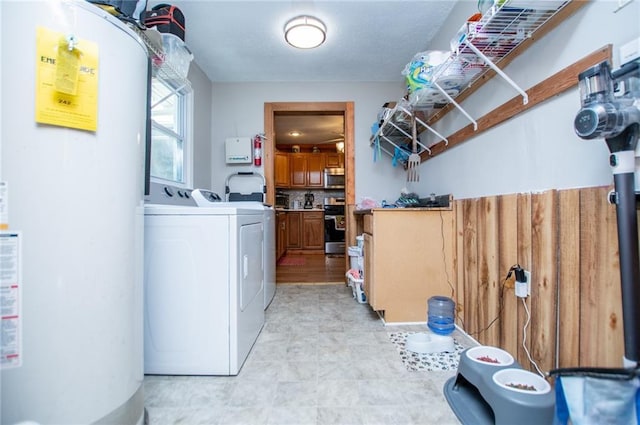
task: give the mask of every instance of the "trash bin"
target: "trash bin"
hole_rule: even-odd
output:
[[[367,301],[362,287],[364,283],[364,279],[356,277],[355,275],[361,276],[360,270],[351,269],[345,274],[348,279],[349,283],[348,285],[352,288],[353,296],[358,302],[358,303],[365,304]]]

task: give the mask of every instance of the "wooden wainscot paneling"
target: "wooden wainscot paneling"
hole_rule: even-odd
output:
[[[524,368],[534,370],[522,345],[524,337],[532,358],[544,372],[558,367],[587,366],[620,367],[624,352],[621,296],[615,207],[607,203],[608,187],[526,193],[456,201],[456,259],[458,303],[458,325],[482,344],[496,345],[511,353]],[[513,278],[505,279],[510,268],[517,264],[532,272],[531,296],[523,300],[515,297]]]
[[[455,260],[456,282],[456,324],[462,328],[467,329],[465,325],[466,296],[465,283],[464,240],[465,242],[464,227],[464,203],[460,201],[456,201],[453,205],[454,209],[456,242],[455,247]]]
[[[517,232],[518,236],[517,257],[517,264],[527,270],[531,270],[531,251],[532,247],[531,242],[531,194],[518,194],[518,221]],[[526,353],[522,347],[522,343],[524,336],[524,326],[527,320],[526,312],[521,302],[517,302],[517,321],[503,324],[506,326],[516,326],[519,344],[517,353],[512,353],[523,366],[523,367],[531,369]],[[531,342],[531,330],[533,323],[526,329],[526,340]],[[530,303],[529,298],[525,302]]]
[[[465,290],[464,288],[465,325],[467,332],[473,335],[480,330],[479,315],[479,301],[477,267],[477,211],[477,201],[473,199],[462,200],[463,232],[463,259]]]
[[[540,368],[547,371],[555,367],[556,330],[557,322],[556,312],[557,288],[557,255],[556,251],[557,243],[557,191],[552,191],[532,195],[532,224],[531,228],[532,250],[532,269],[531,296],[526,299],[530,302],[530,309],[531,317],[537,317],[536,326],[531,326],[531,337],[529,341],[530,353]]]
[[[501,299],[500,295],[499,266],[498,258],[499,254],[498,221],[497,197],[486,197],[479,200],[478,216],[478,271],[480,299],[479,322],[483,324],[488,324],[498,316]],[[492,326],[484,332],[484,339],[486,345],[499,345],[500,326]]]
[[[558,367],[574,367],[579,364],[579,350],[575,348],[580,346],[579,330],[580,312],[580,243],[576,243],[580,238],[580,190],[563,190],[558,192],[558,257],[559,261],[558,268],[558,322],[567,326],[559,326],[558,341]]]
[[[617,224],[615,216],[615,207],[607,202],[607,194],[610,188],[589,188],[580,191],[580,286],[580,320],[578,325],[580,330],[580,366],[621,366],[621,360],[624,353],[621,295],[617,236]]]
[[[518,247],[518,196],[514,194],[499,197],[498,202],[498,214],[499,218],[498,227],[498,237],[500,284],[505,286],[502,289],[502,310],[500,318],[500,341],[498,345],[510,353],[517,353],[519,343],[518,340],[517,326],[508,326],[508,323],[514,321],[514,314],[518,309],[518,302],[515,296],[515,290],[514,286],[515,278],[513,274],[507,279],[507,272],[513,265],[517,263]]]

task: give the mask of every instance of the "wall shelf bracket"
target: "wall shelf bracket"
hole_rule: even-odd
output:
[[[466,38],[463,41],[467,47],[475,53],[479,57],[494,71],[499,75],[520,94],[523,98],[523,104],[528,104],[528,96],[526,92],[522,89],[505,73]]]
[[[417,122],[426,129],[432,132],[442,140],[444,140],[446,145],[448,145],[448,140],[442,135],[430,126],[428,125],[413,113],[401,106],[398,106],[398,109],[408,116],[414,116]],[[431,155],[431,149],[426,145],[418,141],[417,143],[423,148]]]
[[[469,121],[471,121],[474,127],[474,131],[477,130],[478,125],[477,124],[476,120],[473,119],[455,100],[441,87],[435,82],[434,81],[431,85],[438,89],[445,98],[465,115]]]

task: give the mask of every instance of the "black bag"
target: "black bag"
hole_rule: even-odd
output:
[[[152,8],[151,10],[144,13],[143,20],[144,25],[148,27],[155,27],[160,32],[173,34],[179,37],[184,41],[185,39],[185,19],[183,14],[180,9],[175,6],[167,4],[159,4]]]
[[[100,7],[119,18],[132,19],[139,22],[142,15],[146,10],[147,4],[147,0],[86,0]]]

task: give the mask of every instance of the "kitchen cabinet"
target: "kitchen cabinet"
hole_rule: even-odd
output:
[[[326,153],[324,154],[325,158],[325,168],[344,168],[344,154],[338,153]]]
[[[320,211],[308,212],[302,213],[303,217],[302,221],[303,237],[303,249],[319,249],[324,250],[324,213]]]
[[[276,216],[276,261],[280,259],[286,252],[288,240],[287,237],[287,212],[278,212]]]
[[[427,300],[434,295],[452,296],[452,290],[455,286],[454,260],[455,232],[455,215],[451,208],[409,208],[387,209],[379,208],[363,212],[356,212],[356,217],[358,230],[364,232],[364,289],[368,302],[372,308],[380,313],[386,322],[427,322]]]
[[[286,213],[287,217],[287,243],[286,250],[290,253],[324,253],[324,213],[321,211],[291,211]]]
[[[323,174],[325,158],[323,153],[298,153],[294,154],[289,154],[290,188],[323,188]]]
[[[290,184],[290,180],[289,159],[288,154],[284,153],[276,152],[275,154],[274,167],[274,181],[275,187],[280,188],[288,188]]]
[[[302,241],[301,224],[302,226],[301,212],[287,212],[287,250],[294,249],[302,249]]]

